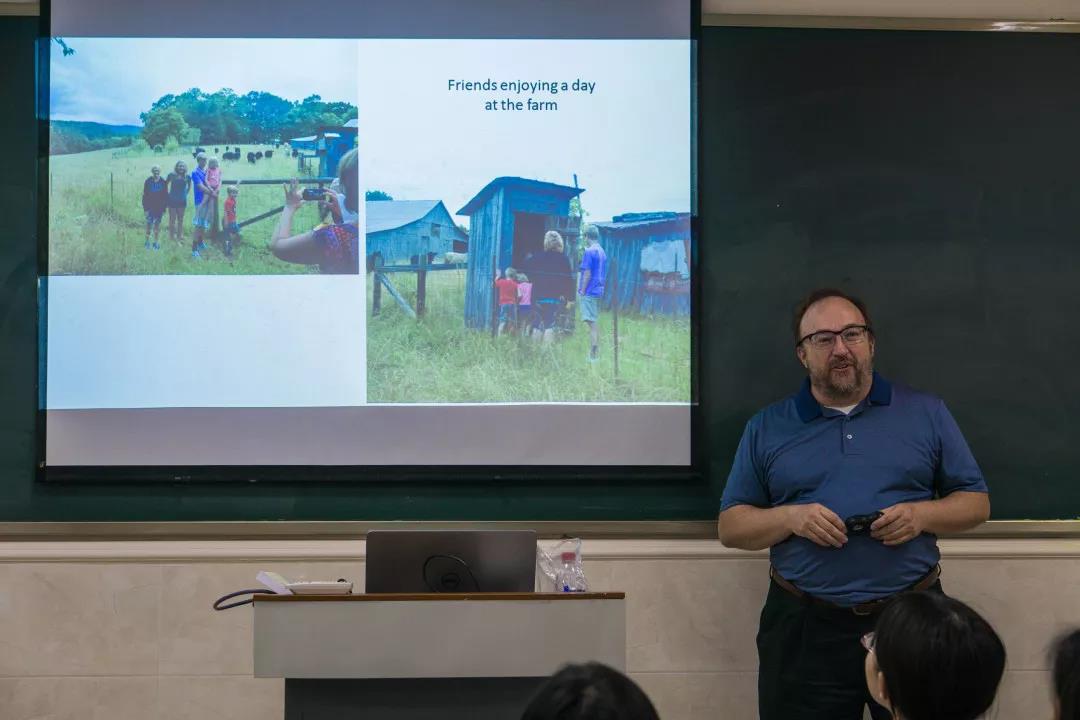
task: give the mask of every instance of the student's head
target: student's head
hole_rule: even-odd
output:
[[[183,161],[178,161],[174,167],[174,172],[179,175],[186,173],[187,169],[187,164]]]
[[[358,212],[359,194],[358,151],[354,148],[343,155],[338,166],[338,177],[345,196],[345,208],[354,213]]]
[[[864,304],[858,299],[839,290],[825,288],[814,291],[803,300],[796,310],[793,325],[797,357],[808,372],[812,386],[828,398],[842,399],[858,396],[869,391],[873,373],[874,337],[870,317]]]
[[[1051,650],[1055,716],[1055,720],[1080,720],[1080,628],[1062,636],[1054,643]]]
[[[521,720],[659,720],[656,710],[642,690],[631,680],[620,672],[599,663],[571,664],[560,670],[545,683],[531,700],[523,715]]]
[[[598,230],[595,226],[589,225],[584,232],[586,243],[590,246],[599,243],[599,234]]]
[[[160,176],[161,170],[160,165],[153,165],[150,170],[152,177],[156,178]]]
[[[516,280],[518,276],[516,269],[512,267],[507,267],[505,271],[504,270],[504,275],[507,279]]]
[[[229,197],[236,197],[238,194],[238,187],[232,185],[227,188],[227,193]]]
[[[528,283],[529,279],[525,273],[518,272],[516,278],[518,283]]]
[[[196,161],[199,167],[205,167],[207,163],[207,155],[203,152],[199,152],[196,156]]]
[[[868,651],[865,663],[867,687],[876,701],[890,710],[896,720],[973,720],[983,715],[993,703],[1004,668],[1006,656],[1005,648],[993,628],[975,611],[963,603],[936,591],[903,593],[882,611],[873,633],[863,639]]]
[[[556,231],[552,230],[546,232],[544,237],[543,246],[545,251],[550,251],[563,252],[564,248],[563,237]]]
[[[219,168],[219,161],[217,157],[209,157],[207,160],[207,164],[209,168]]]

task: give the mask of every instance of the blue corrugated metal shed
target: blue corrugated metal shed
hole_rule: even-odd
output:
[[[611,222],[592,223],[600,233],[600,243],[615,269],[617,298],[611,295],[612,282],[608,281],[605,303],[609,308],[612,302],[618,302],[620,310],[636,310],[647,314],[686,315],[690,313],[689,279],[690,263],[690,213],[655,212],[651,213],[628,213],[614,217]],[[646,257],[645,268],[642,261],[644,251]]]
[[[437,200],[424,200],[408,201],[366,201],[366,252],[369,257],[379,252],[385,264],[409,262],[412,257],[428,253],[441,254],[452,250],[454,241],[463,241],[467,237],[455,224],[444,204]]]
[[[456,213],[470,216],[469,259],[466,281],[465,322],[468,327],[485,328],[492,322],[493,281],[493,265],[501,272],[515,263],[520,265],[527,254],[541,251],[544,230],[560,227],[559,219],[565,220],[569,211],[569,201],[582,193],[585,189],[519,177],[506,176],[493,179]],[[573,250],[567,242],[566,252]]]
[[[500,190],[512,189],[520,189],[532,194],[539,195],[548,194],[555,198],[566,201],[584,192],[584,188],[578,188],[547,182],[512,176],[505,176],[496,178],[490,182],[482,189],[455,214],[460,215],[472,215],[478,208],[489,200],[491,196]]]

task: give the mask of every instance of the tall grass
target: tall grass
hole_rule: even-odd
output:
[[[373,277],[368,275],[368,402],[400,403],[425,402],[688,402],[690,397],[690,333],[689,320],[622,315],[619,319],[619,376],[615,376],[612,332],[613,320],[610,310],[601,313],[600,361],[588,363],[588,333],[586,324],[577,320],[573,334],[559,336],[549,349],[519,335],[492,338],[490,332],[466,329],[463,314],[465,287],[464,271],[440,271],[427,274],[427,313],[419,322],[408,317],[384,289],[382,296],[382,313],[370,318]],[[400,273],[389,275],[397,290],[415,307],[416,275]]]
[[[121,150],[105,150],[50,157],[49,200],[49,274],[107,275],[128,274],[294,274],[316,272],[318,268],[282,262],[269,253],[269,238],[279,216],[274,216],[243,228],[231,260],[225,257],[221,245],[209,242],[201,261],[191,258],[193,198],[189,191],[181,243],[168,238],[168,213],[163,218],[159,239],[161,251],[144,250],[146,224],[141,204],[143,184],[154,164],[160,165],[165,178],[178,160],[185,160],[190,170],[196,166],[190,152],[184,149],[175,154]],[[297,175],[296,162],[282,149],[269,160],[263,158],[253,165],[244,160],[222,163],[223,179],[289,178]],[[283,204],[283,191],[279,185],[241,186],[238,202],[238,219],[242,221]],[[316,207],[304,206],[294,220],[294,232],[310,229],[318,222]],[[226,193],[221,192],[219,212],[222,216]]]

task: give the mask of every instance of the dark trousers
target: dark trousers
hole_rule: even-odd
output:
[[[866,651],[860,643],[861,636],[874,629],[877,615],[861,616],[845,609],[825,607],[792,595],[773,582],[761,615],[757,642],[759,657],[759,720],[862,720],[864,706],[869,706],[874,720],[888,720],[892,715],[872,700],[866,685],[865,666]],[[941,592],[939,582],[931,590]]]

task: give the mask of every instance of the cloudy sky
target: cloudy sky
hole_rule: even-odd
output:
[[[65,58],[58,44],[52,43],[51,70],[51,115],[53,119],[140,125],[139,113],[146,111],[155,100],[168,93],[179,94],[195,86],[210,93],[227,87],[242,95],[250,91],[267,91],[295,102],[315,93],[327,101],[344,101],[357,104],[357,48],[355,40],[203,39],[129,39],[65,37],[65,42],[77,52]]]
[[[588,220],[600,221],[625,212],[691,210],[691,157],[690,42],[674,40],[366,40],[360,43],[360,83],[363,102],[359,111],[362,182],[402,200],[440,199],[452,215],[485,185],[498,176],[517,176],[573,186],[576,173]],[[459,91],[451,88],[451,80],[482,82],[487,79],[510,82],[584,81],[595,84],[592,92]],[[488,111],[486,101],[524,101],[557,102],[558,110]],[[363,72],[368,67],[386,68],[380,72]],[[469,218],[455,215],[455,220],[467,224]]]

